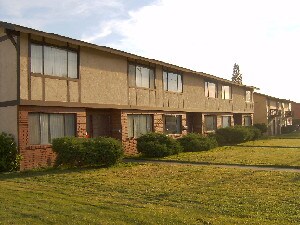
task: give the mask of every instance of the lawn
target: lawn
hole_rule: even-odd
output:
[[[252,141],[244,143],[234,146],[225,146],[213,149],[209,151],[201,152],[197,152],[183,153],[176,155],[164,158],[164,159],[173,160],[216,163],[227,164],[259,165],[281,166],[286,167],[300,167],[300,133],[292,133],[294,134],[280,136],[266,139],[262,140]]]
[[[123,164],[117,167],[107,169],[103,168],[85,169],[39,171],[22,173],[0,174],[0,224],[300,224],[300,173],[244,170],[201,166],[149,164],[145,165],[133,164]]]

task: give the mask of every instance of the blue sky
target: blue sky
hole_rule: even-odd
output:
[[[4,0],[0,0],[0,20],[17,24],[36,29],[115,48],[143,56],[160,60],[195,70],[212,74],[227,79],[231,79],[233,64],[238,63],[243,76],[243,83],[261,88],[259,92],[281,98],[289,99],[300,102],[300,95],[298,91],[300,84],[300,15],[299,11],[300,1],[296,0],[208,0],[126,0]]]

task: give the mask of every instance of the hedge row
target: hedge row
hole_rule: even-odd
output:
[[[252,140],[256,140],[262,136],[262,134],[261,130],[256,127],[252,126],[246,126],[248,127],[242,126],[233,126],[235,127],[231,127],[221,128],[217,130],[215,136],[219,144],[219,145],[232,144],[236,144]]]
[[[53,151],[57,153],[56,161],[54,166],[58,166],[62,165],[71,167],[78,166],[86,166],[99,165],[110,166],[116,164],[123,156],[123,150],[121,142],[117,140],[112,138],[102,137],[86,139],[82,138],[68,137],[64,137],[62,138],[58,138],[53,140],[52,145]]]
[[[18,170],[20,163],[21,158],[19,154],[18,155],[18,150],[17,145],[12,135],[2,132],[0,135],[0,172],[7,172],[15,170]]]
[[[183,137],[176,140],[164,134],[158,133],[148,133],[137,139],[137,149],[139,153],[146,157],[163,157],[171,155],[177,154],[183,151],[187,152],[190,151],[203,151],[211,149],[217,147],[217,140],[213,137],[205,137],[199,134],[193,133],[188,134]]]
[[[191,133],[184,136],[176,140],[164,134],[156,133],[149,133],[144,135],[137,139],[137,149],[139,153],[146,157],[163,157],[171,155],[177,154],[183,151],[187,152],[191,152],[206,151],[214,148],[218,146],[218,145],[235,144],[241,143],[246,141],[255,140],[259,139],[266,130],[265,125],[258,125],[256,126],[251,126],[247,127],[243,126],[238,126],[222,128],[218,129],[215,134],[207,136],[202,136],[201,134]]]

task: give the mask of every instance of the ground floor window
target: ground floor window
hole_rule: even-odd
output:
[[[52,139],[61,137],[70,136],[75,136],[76,132],[76,118],[75,114],[58,114],[36,113],[28,113],[29,133],[29,144],[47,144],[51,143]]]
[[[204,130],[205,132],[209,132],[216,131],[217,127],[217,119],[215,115],[205,115],[204,118]]]
[[[252,124],[252,120],[251,116],[244,116],[244,126],[251,126]]]
[[[152,131],[153,129],[153,119],[152,115],[128,115],[128,138],[132,138],[132,137],[136,138],[141,136],[142,135]]]
[[[181,134],[182,132],[182,116],[180,115],[165,115],[164,117],[165,127],[164,125],[164,130],[166,134]]]
[[[228,127],[232,126],[231,125],[231,116],[222,116],[222,126],[223,128]]]

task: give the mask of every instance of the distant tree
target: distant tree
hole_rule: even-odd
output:
[[[242,74],[240,72],[239,65],[235,63],[233,68],[232,81],[239,84],[242,84]]]

